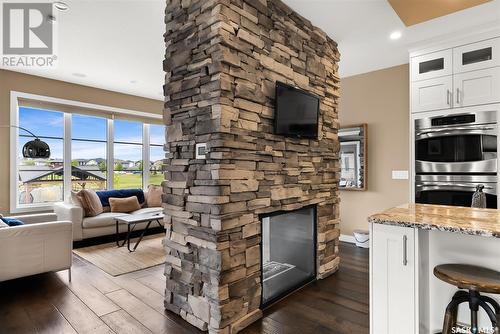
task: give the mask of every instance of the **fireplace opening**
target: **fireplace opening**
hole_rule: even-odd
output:
[[[316,206],[309,206],[294,211],[280,212],[261,216],[262,230],[261,256],[262,290],[262,307],[268,306],[275,301],[308,283],[315,279],[316,273]]]

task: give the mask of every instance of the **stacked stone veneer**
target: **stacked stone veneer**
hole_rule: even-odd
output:
[[[292,210],[313,204],[317,204],[317,277],[322,278],[336,271],[339,265],[338,248],[338,180],[339,176],[337,122],[339,83],[337,73],[339,57],[336,44],[323,32],[278,0],[169,0],[166,7],[165,114],[168,137],[168,147],[164,202],[167,234],[164,243],[167,254],[165,307],[199,328],[222,333],[234,333],[261,316],[260,252],[261,230],[259,214],[282,210]],[[273,135],[274,100],[276,80],[294,85],[320,96],[319,140],[301,140]],[[195,159],[196,143],[208,143],[207,160]]]

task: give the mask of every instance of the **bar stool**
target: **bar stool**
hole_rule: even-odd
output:
[[[452,328],[456,327],[458,308],[461,303],[468,302],[471,313],[471,333],[475,334],[479,332],[477,315],[480,307],[485,310],[491,322],[496,334],[500,334],[500,306],[495,300],[487,296],[480,295],[480,292],[498,294],[500,294],[500,272],[485,268],[471,265],[457,264],[445,264],[434,267],[434,275],[441,280],[445,282],[456,286],[460,289],[464,289],[469,291],[460,290],[455,293],[451,301],[447,306],[443,326],[442,334],[448,334],[452,333]]]

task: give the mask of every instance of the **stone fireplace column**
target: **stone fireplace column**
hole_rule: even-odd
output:
[[[317,205],[317,278],[323,278],[335,272],[339,267],[338,244],[338,182],[339,178],[337,105],[339,95],[338,60],[337,45],[323,32],[278,0],[168,0],[166,9],[165,108],[164,119],[167,126],[167,160],[164,202],[167,235],[163,242],[167,253],[165,307],[200,329],[216,333],[235,333],[261,317],[261,224],[258,214],[298,209],[310,205]],[[318,140],[285,138],[273,134],[274,94],[276,81],[282,81],[320,96],[320,127]],[[207,143],[206,159],[196,159],[195,150],[197,143]]]

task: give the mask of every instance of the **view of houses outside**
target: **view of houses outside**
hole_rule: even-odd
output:
[[[19,125],[31,131],[49,144],[51,151],[51,158],[46,160],[40,159],[25,159],[19,152],[19,203],[23,204],[62,201],[63,197],[64,169],[63,171],[64,114],[60,112],[22,107],[19,112]],[[113,188],[117,189],[132,188],[143,188],[143,172],[149,172],[149,184],[161,184],[163,177],[162,167],[164,156],[163,148],[164,138],[164,125],[150,125],[150,157],[149,168],[145,168],[142,159],[142,123],[122,120],[114,120],[114,131]],[[72,150],[71,163],[72,169],[71,176],[72,190],[91,189],[99,190],[106,189],[108,180],[106,155],[107,149],[107,122],[105,118],[72,114],[71,132]],[[19,149],[26,143],[34,138],[20,130],[19,135]]]

